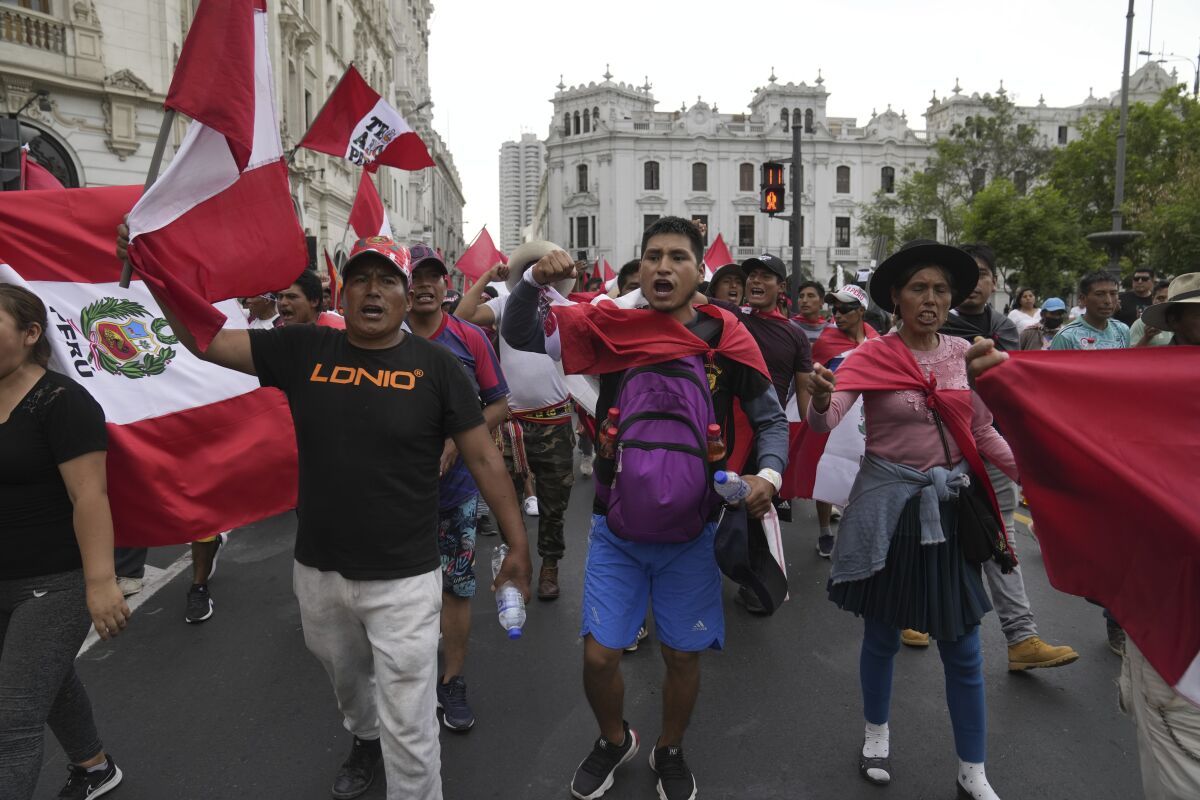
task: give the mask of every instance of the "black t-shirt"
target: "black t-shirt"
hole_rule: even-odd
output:
[[[706,367],[712,392],[715,420],[722,426],[728,453],[734,451],[733,401],[735,397],[748,399],[762,396],[769,389],[766,379],[756,370],[718,353],[712,363]],[[714,348],[719,344],[723,330],[724,320],[698,313],[685,327]],[[597,416],[602,419],[610,408],[616,405],[617,393],[624,371],[600,375],[597,408]],[[595,464],[597,480],[611,484],[614,476],[612,459],[605,459],[597,453]],[[607,514],[607,509],[597,496],[593,505],[594,514]]]
[[[716,300],[712,303],[733,312],[752,335],[759,347],[766,365],[781,406],[785,407],[797,372],[808,373],[813,371],[811,344],[803,328],[781,315],[762,315],[744,312],[739,308],[728,302]]]
[[[57,466],[85,454],[108,449],[104,411],[84,388],[63,375],[48,371],[15,407],[7,421],[0,424],[0,553],[0,580],[52,574],[81,568],[82,564],[73,524],[73,506]]]
[[[249,333],[254,365],[262,385],[281,388],[288,397],[295,426],[299,460],[299,526],[294,557],[302,564],[324,571],[336,571],[351,580],[396,579],[423,574],[440,566],[437,538],[439,461],[446,437],[483,423],[479,400],[459,362],[446,348],[410,334],[394,347],[378,350],[361,349],[350,344],[344,331],[318,326],[289,326]]]
[[[1139,319],[1143,311],[1152,304],[1152,294],[1142,298],[1132,291],[1127,291],[1119,294],[1120,307],[1114,315],[1115,319],[1131,326]]]

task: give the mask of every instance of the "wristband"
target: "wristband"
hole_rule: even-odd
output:
[[[545,287],[543,285],[537,282],[533,275],[533,268],[531,267],[525,271],[522,276],[522,280],[539,290]]]
[[[780,491],[782,484],[782,476],[776,471],[769,468],[763,468],[757,473],[757,477],[767,481],[772,485],[776,494]]]

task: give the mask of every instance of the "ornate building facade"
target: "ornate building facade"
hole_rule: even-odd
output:
[[[678,215],[705,221],[712,239],[719,231],[738,260],[768,250],[792,262],[789,225],[759,212],[760,164],[791,156],[792,126],[802,126],[801,167],[789,178],[786,214],[798,210],[802,218],[802,266],[818,280],[828,281],[839,267],[848,272],[871,263],[871,243],[858,236],[859,208],[879,191],[892,191],[907,169],[919,169],[931,154],[931,141],[985,108],[978,93],[966,96],[957,83],[951,95],[940,101],[935,95],[925,113],[925,131],[911,126],[905,111],[873,111],[865,124],[827,112],[828,91],[820,74],[813,83],[780,83],[773,73],[765,86],[755,89],[747,113],[726,114],[700,99],[675,111],[659,111],[648,80],[641,87],[617,82],[606,72],[603,82],[567,87],[560,81],[553,99],[554,115],[546,142],[546,176],[530,237],[551,239],[589,262],[605,256],[614,266],[639,255],[642,230],[661,215]],[[1114,99],[1090,96],[1080,105],[1053,109],[1044,104],[1017,109],[1023,124],[1036,125],[1048,145],[1058,146],[1076,138],[1081,117],[1111,108]],[[1155,98],[1176,81],[1152,61],[1131,77],[1131,102]]]
[[[199,0],[0,0],[0,114],[20,111],[21,132],[35,156],[68,187],[143,184],[162,120],[162,106],[183,41]],[[437,166],[418,172],[380,169],[379,190],[397,236],[440,247],[450,263],[462,252],[462,187],[451,155],[433,128],[427,62],[430,0],[279,0],[268,4],[270,44],[278,113],[284,149],[294,148],[351,60],[374,88],[396,106],[425,141]],[[316,247],[342,258],[354,238],[346,223],[360,176],[356,167],[341,159],[300,149],[290,165],[292,192],[306,233],[315,238]],[[168,161],[181,142],[187,121],[178,119],[164,157]],[[48,93],[37,103],[37,91]]]

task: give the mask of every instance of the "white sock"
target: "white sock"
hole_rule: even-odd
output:
[[[833,532],[831,526],[819,526],[819,536],[833,536]]]
[[[958,783],[967,791],[974,800],[1001,800],[987,781],[983,763],[973,763],[960,760],[959,765]]]
[[[865,733],[862,753],[865,758],[887,758],[889,754],[889,728],[888,723],[877,725],[868,722],[865,726]],[[890,781],[890,776],[885,770],[870,767],[867,771],[868,776],[877,781]]]
[[[91,773],[100,772],[106,769],[108,765],[108,759],[106,756],[105,760],[96,765],[86,768],[87,773]]]

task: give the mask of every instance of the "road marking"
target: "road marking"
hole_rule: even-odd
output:
[[[143,581],[143,589],[138,593],[126,599],[131,613],[130,621],[132,621],[132,615],[137,609],[178,575],[191,566],[191,554],[189,548],[166,568],[162,569],[151,566],[146,566]],[[93,625],[90,629],[78,653],[77,658],[87,652],[92,646],[101,641]]]

